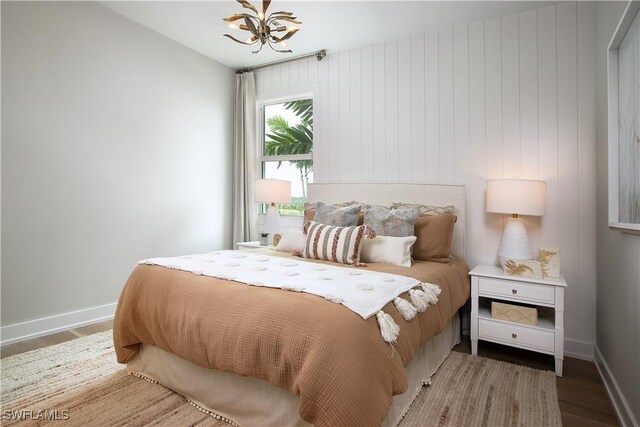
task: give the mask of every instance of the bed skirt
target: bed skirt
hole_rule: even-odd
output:
[[[299,397],[286,390],[281,389],[261,380],[199,366],[168,352],[151,345],[141,344],[139,353],[127,365],[127,369],[130,374],[153,380],[184,396],[195,405],[210,412],[219,418],[244,427],[261,426],[289,426],[293,427],[312,426],[298,415]],[[450,353],[452,347],[460,342],[460,320],[457,314],[451,318],[442,332],[434,337],[421,347],[407,367],[408,387],[405,393],[393,397],[393,403],[383,423],[385,427],[396,426],[402,419],[424,385],[430,384],[431,377]]]

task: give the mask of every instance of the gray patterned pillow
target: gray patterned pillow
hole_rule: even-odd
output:
[[[393,210],[378,206],[373,206],[365,210],[364,224],[373,229],[378,235],[398,237],[414,236],[414,227],[417,220],[420,215],[420,210],[416,208],[408,209],[399,209]]]
[[[352,205],[343,207],[339,207],[334,205],[329,205],[319,201],[316,205],[314,221],[322,224],[345,227],[355,226],[358,225],[358,215],[361,209],[361,205]]]
[[[413,204],[400,202],[396,202],[391,205],[390,209],[411,209],[415,208],[420,210],[420,216],[428,215],[427,216],[437,215],[454,214],[455,212],[455,208],[453,205],[443,206],[435,206],[429,205]]]

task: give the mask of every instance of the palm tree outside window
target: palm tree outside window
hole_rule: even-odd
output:
[[[264,105],[262,109],[263,129],[263,146],[261,160],[262,177],[287,180],[292,182],[292,196],[290,205],[281,205],[279,209],[281,215],[302,216],[307,193],[307,184],[313,181],[313,99],[300,99],[280,103]]]

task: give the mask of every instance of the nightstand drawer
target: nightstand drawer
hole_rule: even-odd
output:
[[[478,338],[523,348],[528,348],[539,351],[553,353],[555,349],[554,344],[554,332],[533,328],[518,326],[486,319],[478,319]]]
[[[479,294],[484,296],[503,297],[527,302],[538,303],[543,303],[553,305],[555,302],[555,294],[554,287],[535,284],[529,284],[522,282],[489,278],[479,278]]]

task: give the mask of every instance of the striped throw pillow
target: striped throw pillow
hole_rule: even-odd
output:
[[[362,240],[367,237],[372,238],[376,235],[366,225],[345,227],[328,225],[313,221],[309,221],[305,226],[305,231],[307,235],[305,246],[301,254],[303,258],[326,260],[332,261],[344,264],[350,264],[361,265],[360,260],[360,255],[362,247]]]

